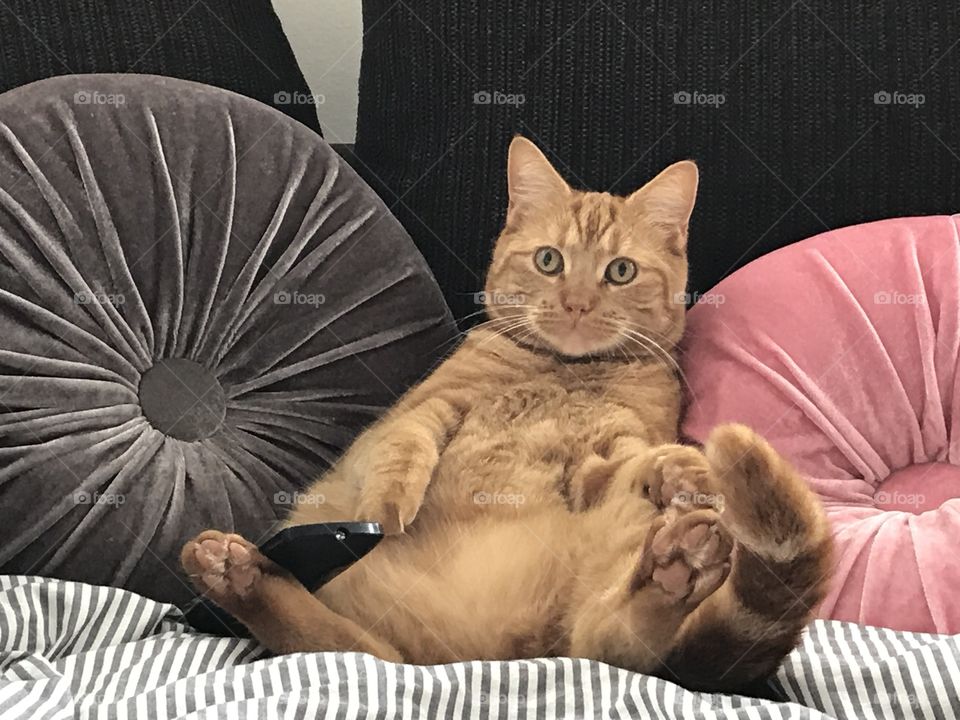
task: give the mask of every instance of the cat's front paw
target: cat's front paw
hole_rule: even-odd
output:
[[[380,524],[385,535],[401,534],[413,522],[422,504],[423,495],[418,486],[404,481],[381,477],[373,485],[363,488],[356,515],[359,520],[376,522]]]
[[[722,510],[722,497],[715,492],[716,485],[711,467],[704,454],[694,447],[679,445],[666,445],[653,449],[643,465],[639,481],[641,494],[661,510],[671,507],[686,510],[701,508],[711,508],[718,511]]]
[[[181,565],[199,592],[209,597],[227,610],[237,607],[252,595],[268,561],[260,552],[257,547],[239,535],[213,530],[206,530],[184,545],[181,554]]]

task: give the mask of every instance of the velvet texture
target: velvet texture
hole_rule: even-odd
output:
[[[430,368],[453,332],[452,319],[425,264],[404,231],[370,190],[314,132],[268,107],[226,91],[170,78],[110,75],[65,77],[36,83],[0,97],[0,572],[41,574],[122,586],[161,600],[180,602],[193,595],[177,572],[182,542],[205,527],[232,528],[255,540],[268,535],[296,498],[295,491],[321,473],[358,432]]]
[[[718,422],[737,421],[751,425],[796,464],[822,498],[834,526],[837,543],[836,581],[821,611],[824,617],[913,631],[960,633],[960,567],[955,554],[960,530],[960,274],[959,217],[937,216],[884,221],[828,232],[755,261],[712,289],[690,313],[684,364],[691,396],[683,432],[701,441]]]

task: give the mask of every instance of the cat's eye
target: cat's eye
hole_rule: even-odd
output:
[[[619,257],[610,262],[606,269],[604,277],[609,282],[616,285],[623,285],[628,283],[633,280],[637,273],[637,267],[635,262],[629,258]]]
[[[561,272],[564,266],[563,256],[558,249],[548,246],[538,248],[534,255],[534,262],[538,270],[544,274],[549,275],[555,275]]]

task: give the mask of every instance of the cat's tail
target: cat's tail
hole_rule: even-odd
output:
[[[712,431],[704,450],[717,478],[722,505],[722,518],[737,542],[733,566],[725,583],[690,615],[681,627],[679,640],[665,659],[661,674],[690,688],[717,691],[737,691],[773,674],[784,657],[797,645],[801,634],[827,592],[832,566],[832,543],[828,522],[820,503],[796,471],[763,439],[744,425],[725,424]]]

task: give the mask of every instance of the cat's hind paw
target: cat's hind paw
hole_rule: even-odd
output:
[[[640,481],[640,488],[642,495],[661,510],[671,507],[687,510],[709,508],[722,511],[722,497],[714,493],[713,471],[705,455],[697,448],[680,445],[666,445],[654,449],[644,464]]]
[[[181,565],[198,591],[209,597],[222,607],[229,610],[231,606],[244,601],[252,595],[268,561],[260,552],[257,547],[239,535],[213,530],[206,530],[184,545],[181,554]]]
[[[711,510],[696,510],[672,517],[662,516],[655,519],[649,530],[639,565],[633,579],[633,591],[652,586],[660,590],[668,602],[694,607],[720,587],[729,573],[731,565],[731,555],[734,545],[731,537],[722,525],[718,514]]]

